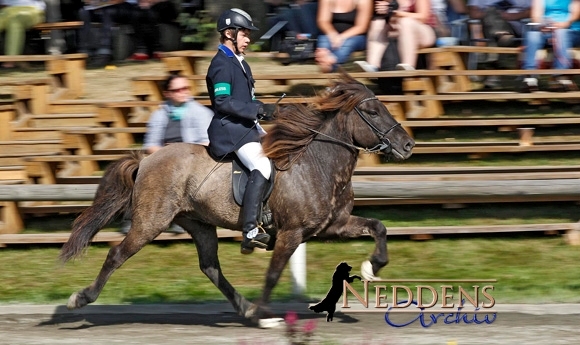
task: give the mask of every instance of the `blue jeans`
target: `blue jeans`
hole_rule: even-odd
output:
[[[348,59],[351,53],[355,51],[361,51],[366,49],[366,35],[359,35],[351,37],[345,40],[342,45],[337,49],[332,49],[328,36],[324,35],[319,35],[318,37],[317,48],[325,48],[331,51],[335,55],[337,62],[332,69],[335,70],[337,65],[344,64]]]
[[[580,31],[565,29],[558,29],[551,33],[544,33],[540,31],[528,31],[524,40],[525,50],[524,69],[538,69],[538,64],[535,57],[537,51],[545,47],[547,43],[553,36],[555,40],[553,44],[554,61],[553,65],[553,69],[566,69],[571,68],[572,62],[569,51],[572,47],[580,46]]]

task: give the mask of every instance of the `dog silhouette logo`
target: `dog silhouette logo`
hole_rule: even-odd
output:
[[[325,311],[328,313],[326,318],[327,322],[332,322],[334,314],[336,310],[336,305],[343,291],[343,281],[346,281],[351,284],[355,279],[362,280],[361,276],[355,275],[350,276],[350,272],[352,267],[345,262],[341,262],[336,268],[332,278],[332,284],[325,298],[318,303],[309,307],[309,309],[317,313]]]

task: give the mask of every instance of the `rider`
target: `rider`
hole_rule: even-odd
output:
[[[265,133],[258,123],[259,118],[271,116],[275,105],[267,105],[255,99],[254,90],[254,81],[251,70],[243,55],[249,44],[251,31],[258,30],[253,24],[250,15],[241,9],[233,8],[223,12],[217,22],[217,30],[220,34],[220,45],[208,69],[206,80],[212,107],[215,113],[208,130],[210,142],[209,149],[214,156],[221,157],[234,152],[242,163],[250,172],[244,196],[241,216],[243,223],[243,240],[241,244],[241,254],[251,254],[255,247],[266,248],[271,237],[257,224],[264,194],[272,172],[269,159],[265,156],[259,138]]]

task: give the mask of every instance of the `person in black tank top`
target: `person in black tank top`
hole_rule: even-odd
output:
[[[322,33],[318,38],[318,43],[315,55],[316,61],[322,72],[335,72],[339,65],[344,64],[348,59],[352,52],[366,49],[366,33],[371,19],[373,4],[372,0],[320,0],[317,21],[318,26]]]

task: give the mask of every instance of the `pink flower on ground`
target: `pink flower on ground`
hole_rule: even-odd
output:
[[[309,334],[313,333],[317,326],[317,320],[315,319],[311,319],[306,322],[303,327],[303,332],[307,334]]]
[[[298,319],[298,317],[297,313],[293,311],[289,311],[285,316],[284,321],[285,319],[286,324],[290,326],[294,326],[296,323]]]

